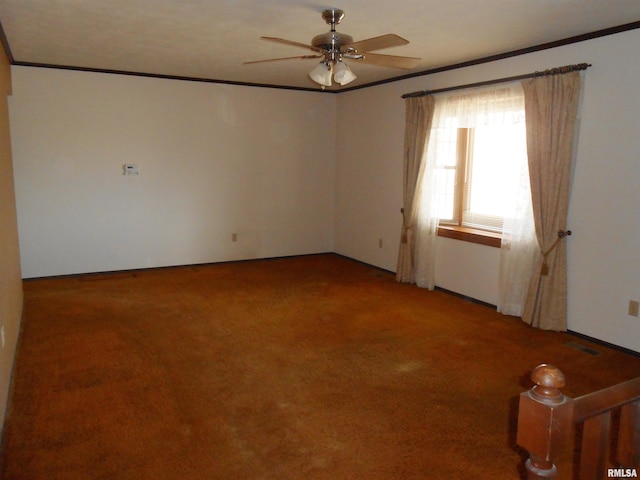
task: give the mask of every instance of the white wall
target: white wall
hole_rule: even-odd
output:
[[[10,108],[23,277],[32,277],[316,253],[334,250],[334,229],[335,95],[28,67],[13,67],[14,91]],[[122,164],[138,164],[139,177],[122,176]],[[237,242],[232,242],[232,233],[237,233]]]
[[[568,239],[569,299],[568,329],[640,352],[640,319],[627,315],[628,301],[640,298],[640,191],[636,184],[640,175],[640,64],[637,60],[640,49],[640,29],[485,64],[344,93],[339,96],[337,128],[336,211],[336,252],[394,271],[401,225],[402,177],[402,156],[404,105],[401,95],[413,91],[453,86],[521,74],[569,64],[587,62],[593,65],[586,73],[581,133],[569,214],[569,228],[575,233]],[[455,240],[439,239],[436,284],[487,302],[496,303],[498,266],[497,248],[470,245]],[[377,239],[384,236],[383,248],[378,248]]]

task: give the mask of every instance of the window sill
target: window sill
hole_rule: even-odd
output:
[[[474,243],[497,248],[500,248],[501,244],[501,234],[499,233],[458,226],[446,225],[440,225],[438,229],[438,236]]]

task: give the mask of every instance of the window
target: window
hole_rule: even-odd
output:
[[[456,129],[454,155],[444,156],[444,162],[437,167],[436,174],[439,187],[443,193],[439,215],[440,223],[492,231],[501,231],[507,207],[503,199],[509,196],[510,186],[509,179],[513,177],[513,169],[526,160],[526,134],[523,125],[500,125]]]
[[[434,119],[429,142],[427,162],[433,166],[432,174],[424,177],[434,187],[430,200],[433,209],[431,214],[438,218],[440,227],[449,227],[448,231],[480,230],[486,232],[485,236],[498,239],[503,227],[503,219],[509,215],[521,184],[519,177],[527,168],[525,116],[521,90],[508,88],[501,92],[502,98],[496,99],[495,91],[458,94],[436,99]]]

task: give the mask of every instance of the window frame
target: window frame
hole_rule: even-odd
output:
[[[473,158],[473,142],[474,128],[458,128],[456,142],[456,170],[454,190],[453,219],[439,220],[438,236],[500,248],[502,231],[472,227],[463,224],[464,212],[468,207],[470,190],[468,172],[472,166]]]

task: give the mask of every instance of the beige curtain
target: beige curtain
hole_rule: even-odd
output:
[[[396,278],[399,282],[414,283],[414,263],[415,233],[413,227],[416,222],[420,202],[421,188],[420,176],[423,169],[423,160],[425,156],[425,150],[431,129],[434,107],[434,98],[430,95],[416,97],[405,98],[405,127],[403,181],[403,221],[396,273]]]
[[[558,233],[566,230],[570,182],[581,81],[580,72],[574,72],[537,76],[522,82],[525,95],[525,104],[529,169],[536,234],[540,249],[537,265],[534,269],[522,315],[523,321],[537,328],[560,331],[567,330],[567,283],[566,240],[560,239]]]

